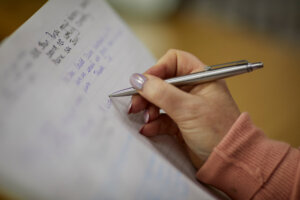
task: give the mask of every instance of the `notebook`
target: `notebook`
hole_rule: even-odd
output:
[[[142,73],[157,61],[134,35],[120,18],[104,0],[53,0],[48,2],[12,35],[4,41],[0,48],[0,192],[19,199],[179,199],[216,199],[213,194],[195,179],[196,171],[180,146],[170,136],[160,136],[152,138],[146,138],[137,132],[142,125],[141,114],[127,115],[127,110],[131,97],[109,99],[108,95],[116,90],[129,86],[129,76],[134,72]]]

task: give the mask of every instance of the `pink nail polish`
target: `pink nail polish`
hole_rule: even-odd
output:
[[[139,131],[140,134],[143,134],[144,125]]]
[[[133,74],[132,74],[130,78],[130,82],[133,87],[134,88],[138,90],[141,90],[142,89],[144,84],[147,80],[147,79],[143,74],[135,73]]]
[[[144,113],[143,118],[144,116],[144,123],[148,123],[149,122],[149,118],[150,118],[148,110],[145,110]]]
[[[127,113],[130,114],[132,110],[132,103],[131,101],[128,107]]]

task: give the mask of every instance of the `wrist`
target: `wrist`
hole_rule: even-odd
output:
[[[247,113],[243,113],[234,124],[228,133],[214,150],[204,165],[200,169],[197,174],[197,178],[201,181],[211,185],[225,192],[234,199],[251,199],[263,185],[268,181],[270,176],[274,171],[285,156],[289,150],[289,145],[284,143],[268,139],[261,130],[254,126]]]

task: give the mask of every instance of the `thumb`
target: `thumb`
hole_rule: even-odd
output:
[[[184,92],[172,85],[168,83],[157,77],[150,75],[144,75],[136,73],[130,77],[130,83],[139,93],[142,96],[150,102],[154,104],[165,111],[170,117],[174,119],[176,110],[177,111],[188,101],[189,94]]]

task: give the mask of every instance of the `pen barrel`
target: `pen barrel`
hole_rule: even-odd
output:
[[[250,63],[232,66],[225,67],[214,69],[210,69],[206,71],[203,71],[178,77],[171,78],[165,80],[166,82],[176,86],[190,85],[194,85],[198,84],[217,80],[241,74],[255,70],[263,67],[263,63],[259,62],[255,63]],[[132,95],[139,93],[132,87],[131,88],[127,88],[117,92],[110,95],[110,97],[116,97]]]
[[[177,86],[188,85],[193,85],[208,82],[225,78],[253,71],[253,68],[251,64],[247,64],[245,65],[230,67],[224,67],[224,68],[199,72],[178,77],[167,79],[165,81],[173,85]]]

